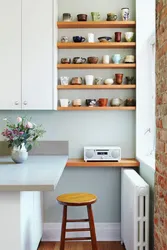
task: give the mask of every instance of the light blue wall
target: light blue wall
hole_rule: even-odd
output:
[[[155,170],[149,166],[141,162],[140,169],[140,174],[145,181],[149,184],[150,188],[150,225],[149,223],[150,229],[150,247],[149,249],[153,250],[154,240],[154,208],[154,184],[155,174]]]

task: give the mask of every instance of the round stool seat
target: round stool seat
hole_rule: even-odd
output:
[[[57,200],[60,204],[68,206],[83,206],[95,203],[97,199],[97,196],[96,196],[92,194],[86,193],[70,193],[68,194],[64,194],[57,197]]]

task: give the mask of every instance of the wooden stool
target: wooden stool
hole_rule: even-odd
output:
[[[65,245],[65,241],[80,240],[91,240],[92,246],[92,250],[97,250],[97,246],[96,235],[95,230],[93,213],[91,204],[95,203],[97,199],[95,195],[87,193],[71,193],[69,194],[64,194],[57,197],[57,201],[62,205],[64,206],[63,209],[62,227],[61,234],[60,250],[64,250]],[[75,220],[67,219],[67,206],[87,206],[88,218],[89,219],[81,219]],[[89,222],[89,228],[67,229],[66,228],[66,224],[71,222]],[[66,232],[80,232],[82,231],[90,231],[90,236],[92,237],[84,237],[70,238],[65,238]]]

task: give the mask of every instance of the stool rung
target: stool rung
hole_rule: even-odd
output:
[[[90,231],[90,228],[78,228],[76,229],[66,229],[66,232],[79,232],[86,231]]]
[[[74,238],[65,238],[66,241],[71,241],[76,240],[74,241],[78,241],[82,240],[80,241],[85,240],[91,240],[91,237],[78,237]]]
[[[71,222],[89,222],[89,219],[81,219],[75,220],[69,219],[67,220],[65,221],[70,223]]]

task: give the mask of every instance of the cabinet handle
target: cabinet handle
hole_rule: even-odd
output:
[[[19,102],[17,101],[15,101],[15,105],[19,105]]]
[[[22,103],[25,105],[27,105],[27,102],[25,101]]]

